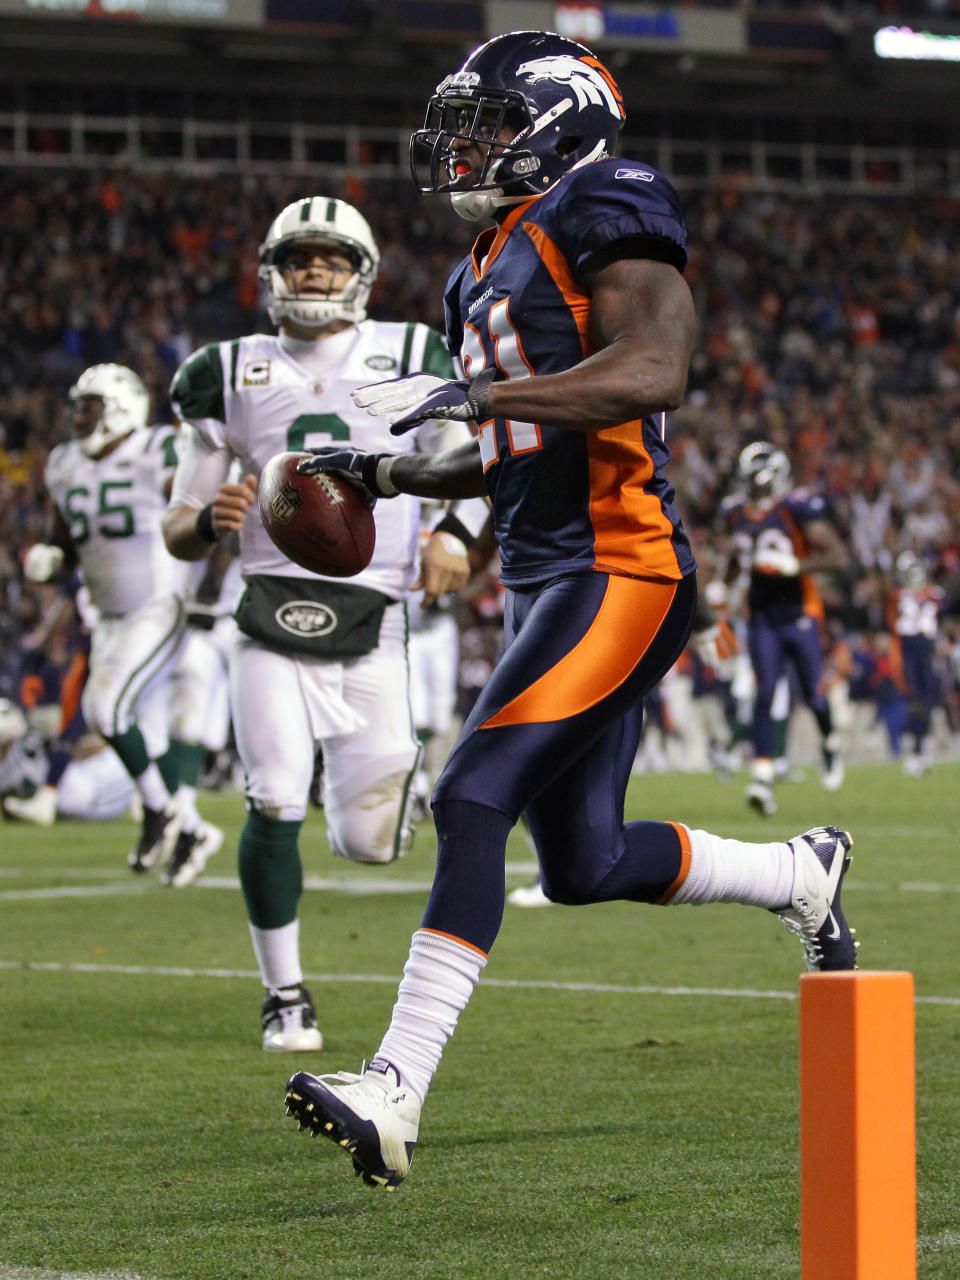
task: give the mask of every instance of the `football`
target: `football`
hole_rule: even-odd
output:
[[[277,548],[293,562],[315,573],[335,577],[351,577],[369,565],[375,547],[375,526],[372,510],[357,487],[342,477],[329,473],[302,475],[297,473],[297,463],[311,455],[304,452],[285,452],[273,456],[263,469],[258,486],[258,503],[264,527]]]

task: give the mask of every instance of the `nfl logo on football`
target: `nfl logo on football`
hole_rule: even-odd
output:
[[[285,483],[278,491],[270,503],[271,512],[277,521],[284,524],[288,523],[302,504],[303,500],[296,487],[289,483]]]

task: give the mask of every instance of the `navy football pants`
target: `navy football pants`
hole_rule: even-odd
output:
[[[457,937],[487,952],[498,931],[503,912],[505,843],[510,830],[523,813],[538,851],[545,889],[558,902],[579,903],[618,898],[657,901],[669,895],[685,861],[684,833],[672,823],[623,823],[624,798],[642,727],[641,699],[676,661],[689,636],[697,601],[694,575],[677,582],[643,580],[592,572],[563,576],[535,589],[510,591],[505,618],[506,650],[474,707],[435,787],[433,806],[439,841],[437,874],[422,926]]]
[[[771,710],[776,683],[785,670],[785,662],[788,657],[793,663],[803,700],[813,713],[823,737],[830,733],[832,726],[829,705],[823,691],[819,686],[823,664],[820,632],[815,619],[806,615],[786,622],[772,623],[761,617],[752,618],[748,626],[748,649],[756,680],[752,733],[754,756],[769,759],[773,754],[773,729]]]

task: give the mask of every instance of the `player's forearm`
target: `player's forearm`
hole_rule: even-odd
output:
[[[167,509],[162,518],[161,525],[164,539],[168,552],[177,559],[188,561],[197,561],[205,558],[210,554],[212,543],[209,537],[205,539],[197,529],[198,519],[201,513],[189,506],[179,506]]]
[[[399,455],[389,460],[388,471],[390,483],[401,492],[425,498],[468,498],[482,496],[485,492],[481,460],[477,442],[473,440],[456,448],[436,454],[422,454]]]
[[[806,530],[809,549],[806,555],[801,557],[801,571],[807,573],[843,573],[851,568],[851,559],[846,546],[830,525],[820,521],[807,526]]]
[[[639,354],[615,343],[568,370],[560,373],[494,383],[489,390],[487,403],[492,416],[526,422],[544,422],[581,431],[600,430],[678,407],[684,396],[687,372],[686,353],[646,352]]]

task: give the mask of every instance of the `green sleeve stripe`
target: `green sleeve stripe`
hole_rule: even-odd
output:
[[[176,467],[178,460],[176,449],[176,440],[175,433],[171,432],[162,440],[162,447],[164,460],[164,464],[169,467]]]
[[[230,385],[233,391],[237,390],[236,378],[239,355],[239,340],[234,340],[230,342],[231,354],[231,362]]]
[[[401,376],[406,376],[409,372],[411,353],[415,330],[415,324],[409,323],[406,327],[403,349],[401,359]]]
[[[201,347],[187,359],[175,375],[171,388],[170,395],[179,415],[186,420],[208,418],[225,420],[224,385],[219,343]],[[237,362],[236,341],[233,356],[234,370]]]
[[[422,363],[422,371],[446,378],[456,377],[451,356],[441,335],[433,329],[428,328]]]

